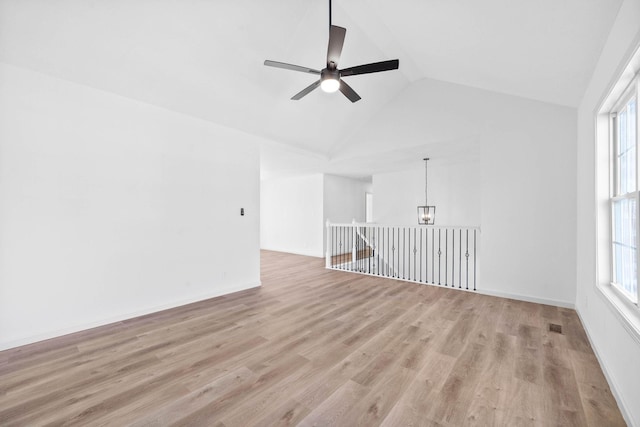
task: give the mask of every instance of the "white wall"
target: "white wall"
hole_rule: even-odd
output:
[[[575,227],[576,113],[574,109],[432,80],[415,82],[353,138],[364,142],[374,151],[392,143],[397,149],[407,146],[419,155],[407,163],[405,172],[389,174],[374,174],[374,219],[386,223],[398,221],[404,224],[416,224],[416,205],[424,202],[423,157],[429,156],[430,204],[436,205],[436,222],[441,225],[481,225],[481,257],[479,261],[479,283],[483,292],[535,301],[572,306],[575,300],[575,266],[576,232]],[[354,142],[353,151],[364,149]],[[423,141],[422,146],[413,149],[417,141]]]
[[[595,164],[595,114],[600,104],[619,76],[631,53],[640,42],[640,0],[625,0],[622,6],[578,111],[577,182],[577,309],[605,373],[629,424],[640,427],[640,344],[624,326],[596,286],[598,278],[596,272],[597,258]]]
[[[350,223],[354,220],[361,223],[365,222],[365,194],[372,191],[372,187],[371,183],[365,180],[354,179],[335,175],[325,174],[324,179],[323,204],[324,208],[324,225],[328,219],[331,223]],[[326,252],[326,231],[324,234],[323,246]]]
[[[573,307],[575,302],[576,282],[575,262],[576,254],[575,206],[576,166],[575,152],[576,142],[576,113],[574,109],[521,100],[503,104],[498,113],[503,122],[491,129],[481,138],[482,150],[481,183],[482,217],[482,254],[481,277],[483,287],[499,294],[512,295],[537,301]]]
[[[354,219],[359,222],[365,222],[365,193],[371,190],[371,185],[368,181],[327,174],[283,176],[261,180],[261,248],[324,258],[324,248],[326,236],[325,225],[328,218],[332,222],[350,222]]]
[[[358,222],[365,222],[365,194],[371,191],[372,187],[370,181],[350,178],[334,175],[324,174],[324,218],[334,223],[351,223],[354,219]]]
[[[481,212],[480,197],[480,168],[479,157],[451,163],[438,160],[429,160],[429,185],[428,204],[436,207],[436,226],[454,225],[477,226],[481,224],[480,217]],[[413,169],[396,172],[375,174],[373,178],[374,204],[373,221],[382,224],[404,224],[417,225],[417,207],[425,204],[424,196],[425,175],[424,162],[416,164]]]
[[[323,174],[314,174],[303,176],[282,177],[262,180],[260,192],[261,197],[260,236],[262,249],[279,251],[319,257],[323,257],[324,222],[323,211]]]
[[[0,63],[0,349],[6,348],[205,298],[259,285],[259,157],[256,139],[248,135],[142,103]],[[248,212],[243,218],[238,214],[242,206]]]

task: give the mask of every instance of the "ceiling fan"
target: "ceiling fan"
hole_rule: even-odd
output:
[[[320,75],[320,79],[310,85],[292,97],[291,100],[299,100],[320,86],[326,92],[334,92],[339,90],[352,102],[356,102],[362,98],[341,78],[354,75],[373,73],[392,70],[399,68],[399,59],[378,62],[341,69],[337,68],[343,46],[346,33],[346,29],[342,27],[332,25],[331,20],[331,0],[329,0],[329,38],[326,64],[326,68],[319,70],[286,63],[268,60],[264,60],[264,65],[312,74]]]

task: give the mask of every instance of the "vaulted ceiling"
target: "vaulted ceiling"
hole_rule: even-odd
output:
[[[264,152],[265,167],[280,168],[302,156],[320,169],[340,172],[340,166],[330,170],[333,159],[357,157],[365,129],[404,109],[410,110],[429,98],[424,81],[439,81],[571,107],[578,106],[622,0],[455,0],[334,0],[333,23],[348,28],[340,68],[399,57],[400,70],[346,78],[363,99],[354,105],[340,94],[327,94],[317,90],[298,102],[288,98],[315,80],[315,76],[265,67],[265,58],[323,69],[328,36],[328,0],[287,0],[269,1],[247,0],[58,0],[0,0],[0,61],[19,66],[249,132],[274,141]],[[393,159],[392,149],[380,147],[378,160],[363,148],[358,174],[372,173],[380,167],[381,159]],[[419,153],[415,141],[408,141],[396,158]],[[430,143],[445,145],[458,137],[444,135]]]

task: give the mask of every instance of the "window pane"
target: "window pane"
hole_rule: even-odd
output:
[[[623,195],[635,191],[637,183],[636,172],[636,127],[637,129],[636,116],[637,101],[634,96],[618,114],[618,123],[616,147],[617,159],[617,176],[618,188],[617,195]]]
[[[621,289],[632,301],[637,302],[637,243],[636,238],[637,234],[638,212],[636,197],[613,201],[613,245],[614,281]]]
[[[630,121],[629,119],[629,137],[628,142],[629,140],[631,146],[635,147],[637,127],[637,118],[636,114],[637,104],[637,99],[633,98],[628,104]]]
[[[631,166],[629,169],[630,170],[630,174],[628,178],[629,187],[629,191],[633,191],[637,190],[637,116],[636,112],[637,104],[637,99],[633,98],[629,104],[628,139],[628,160]]]

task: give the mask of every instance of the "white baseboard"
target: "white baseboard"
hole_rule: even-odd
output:
[[[566,308],[575,309],[575,303],[571,302],[562,301],[536,297],[524,295],[507,293],[488,290],[477,290],[476,292],[481,294],[511,299],[542,304],[556,306]]]
[[[4,342],[0,342],[0,351],[9,349],[74,333],[145,315],[185,305],[204,300],[262,286],[261,281],[240,285],[236,285],[218,288],[215,291],[197,296],[143,309],[141,310],[86,323],[75,325],[65,328],[47,332],[33,336],[26,337],[15,340]]]
[[[622,395],[617,392],[618,388],[615,382],[609,373],[606,366],[601,358],[597,348],[587,328],[578,308],[575,309],[591,346],[607,381],[614,397],[615,398],[621,413],[627,425],[633,427],[638,425],[633,423],[633,420],[628,410]]]
[[[270,251],[286,253],[298,255],[314,257],[319,258],[325,258],[325,254],[319,254],[312,251],[296,251],[280,249],[271,248],[265,247],[261,247],[261,250],[265,250]]]

